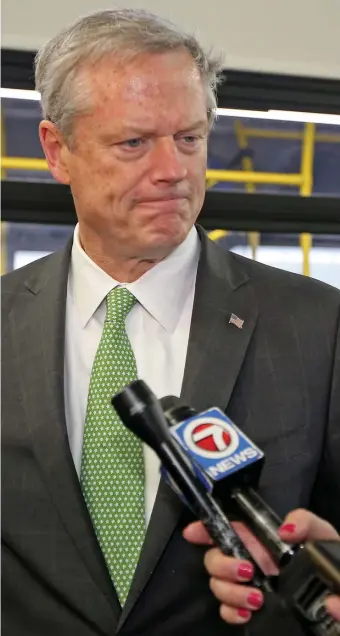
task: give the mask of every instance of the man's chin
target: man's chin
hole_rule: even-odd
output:
[[[185,227],[182,225],[175,228],[154,228],[150,234],[147,242],[146,251],[150,254],[150,258],[164,258],[183,242],[186,238],[191,228],[192,227]]]

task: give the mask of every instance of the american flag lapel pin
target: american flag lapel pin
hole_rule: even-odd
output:
[[[238,328],[241,329],[243,328],[244,320],[237,316],[236,314],[232,313],[231,313],[229,321],[229,324],[233,324],[234,325]]]

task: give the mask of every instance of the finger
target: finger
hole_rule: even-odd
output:
[[[328,611],[335,620],[340,621],[340,597],[338,596],[331,596],[326,600],[325,604]]]
[[[230,582],[212,577],[210,580],[210,587],[215,597],[225,605],[230,607],[247,609],[251,611],[258,610],[263,605],[264,599],[262,592],[255,588]]]
[[[183,537],[188,541],[195,544],[212,545],[213,541],[210,536],[208,532],[200,520],[196,522],[192,523],[186,527],[183,531]]]
[[[279,571],[276,564],[272,558],[269,552],[255,536],[243,522],[233,522],[232,525],[243,543],[250,553],[254,560],[264,573],[265,575],[270,576],[278,575]]]
[[[278,569],[275,563],[266,549],[243,522],[238,522],[234,521],[232,525],[251,555],[262,570],[267,576],[276,575],[278,574]],[[213,541],[205,528],[201,522],[194,522],[185,528],[183,532],[184,538],[192,543],[204,545],[213,545]]]
[[[279,531],[280,537],[288,542],[293,543],[310,540],[326,540],[339,539],[339,536],[335,529],[326,521],[318,517],[309,511],[304,509],[297,509],[287,515]]]
[[[222,604],[220,607],[220,615],[222,619],[226,622],[230,624],[242,624],[247,623],[250,619],[252,615],[250,611],[246,609],[242,608],[235,609],[228,606]]]
[[[237,559],[225,555],[217,548],[212,548],[205,553],[204,560],[204,564],[210,576],[220,579],[224,579],[228,581],[236,582],[240,581],[242,582],[249,581],[253,578],[254,572],[254,567],[250,562]]]

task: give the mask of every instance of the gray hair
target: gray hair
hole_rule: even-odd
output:
[[[196,38],[183,32],[172,23],[144,10],[121,9],[96,12],[81,18],[46,43],[37,53],[35,61],[35,74],[36,90],[40,92],[43,116],[56,124],[65,138],[70,136],[74,117],[89,110],[90,94],[82,84],[80,70],[87,63],[93,64],[106,56],[114,54],[133,56],[143,52],[158,53],[184,48],[188,50],[196,64],[206,89],[208,121],[212,124],[216,111],[216,89],[222,67],[222,56],[205,52]]]

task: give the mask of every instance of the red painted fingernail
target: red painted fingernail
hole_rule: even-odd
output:
[[[263,603],[263,598],[260,594],[253,592],[255,593],[251,593],[247,598],[247,601],[252,607],[257,608],[257,609],[261,607]]]
[[[296,525],[291,523],[289,523],[282,526],[281,525],[280,531],[283,531],[292,534],[294,533],[296,529]]]
[[[254,573],[254,569],[252,565],[247,563],[243,563],[239,566],[238,571],[238,576],[243,579],[249,580],[253,578]]]
[[[249,619],[251,615],[251,612],[249,610],[242,608],[241,608],[237,610],[239,616],[245,619]]]

